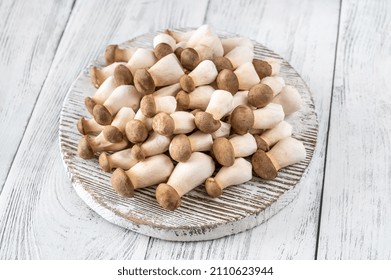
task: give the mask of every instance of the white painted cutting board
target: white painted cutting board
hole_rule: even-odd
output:
[[[77,144],[81,136],[77,130],[76,125],[79,118],[88,114],[84,107],[84,97],[93,95],[96,89],[91,85],[88,69],[84,70],[72,86],[64,102],[60,122],[60,146],[63,159],[69,176],[75,189],[81,198],[95,211],[110,222],[146,235],[167,240],[184,241],[209,240],[244,231],[262,223],[278,212],[294,199],[300,189],[295,187],[301,179],[305,184],[307,168],[311,160],[316,143],[318,128],[317,120],[311,94],[301,77],[289,64],[280,57],[256,42],[255,47],[255,58],[273,57],[282,60],[281,75],[285,80],[287,85],[293,85],[298,89],[303,100],[303,105],[301,110],[287,120],[294,126],[294,138],[303,141],[308,155],[304,161],[281,170],[277,178],[268,182],[255,176],[250,182],[225,189],[223,195],[218,198],[210,198],[202,185],[183,197],[181,207],[173,212],[162,209],[155,200],[155,187],[138,190],[133,198],[125,198],[118,195],[110,185],[110,173],[106,173],[101,170],[96,159],[87,161],[80,158],[77,153]],[[129,46],[151,48],[152,40],[156,33],[149,33],[122,44]],[[104,61],[102,57],[93,64],[103,65]]]

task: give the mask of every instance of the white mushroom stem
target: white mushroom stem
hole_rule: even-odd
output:
[[[202,133],[201,131],[197,131],[192,134],[188,136],[189,142],[190,140],[190,145],[192,149],[193,153],[195,151],[210,151],[212,147],[213,141],[213,140],[210,134]]]
[[[262,108],[254,110],[253,112],[254,116],[254,123],[253,128],[258,129],[271,129],[284,119],[285,115],[282,106],[278,104],[273,103],[269,103],[269,104]]]
[[[152,123],[153,130],[162,135],[169,136],[173,134],[186,134],[192,132],[195,128],[194,116],[192,113],[183,111],[178,111],[169,115],[166,113],[160,113],[155,116]]]
[[[213,197],[217,197],[221,195],[224,189],[230,186],[237,185],[244,183],[252,179],[252,167],[251,163],[242,158],[237,158],[232,166],[228,167],[222,167],[218,172],[214,178],[208,178],[205,183],[206,190],[209,195]]]
[[[116,62],[104,67],[92,66],[90,69],[91,81],[96,88],[98,88],[106,79],[114,74],[114,71],[117,66],[121,64],[126,64],[123,62]]]
[[[150,68],[149,67],[148,71],[152,78],[154,82],[156,87],[171,85],[179,82],[179,80],[184,74],[183,68],[180,63],[175,54],[169,54],[161,59]]]
[[[152,124],[153,118],[149,118],[144,115],[143,114],[140,108],[136,113],[134,119],[137,120],[141,121],[145,126],[148,132],[152,130]]]
[[[300,94],[296,88],[292,86],[285,86],[282,90],[272,101],[273,103],[280,104],[283,108],[285,115],[289,115],[297,111],[301,108],[302,100]]]
[[[201,86],[202,85],[206,85],[211,83],[216,79],[217,75],[218,74],[214,63],[210,60],[204,60],[192,71],[190,72],[188,76],[193,80],[195,87]]]
[[[81,117],[78,122],[77,127],[79,132],[84,135],[92,133],[98,133],[102,131],[104,127],[96,122],[94,118],[88,119],[83,118],[85,117]]]
[[[181,202],[181,197],[203,183],[206,179],[212,175],[215,169],[215,165],[213,159],[209,156],[200,152],[194,152],[190,157],[188,161],[178,163],[174,169],[166,184],[160,184],[156,190],[156,198],[159,204],[164,208],[170,210],[174,210],[180,206]]]
[[[152,94],[155,97],[172,96],[174,96],[174,98],[181,89],[180,83],[175,83],[175,84],[168,86],[163,87],[156,91]]]
[[[234,164],[235,158],[240,157],[244,157],[249,156],[255,153],[257,149],[257,144],[255,138],[250,134],[249,133],[242,135],[236,135],[229,139],[223,138],[219,138],[215,139],[212,147],[213,153],[216,159],[221,165],[226,166],[231,166]]]
[[[175,31],[170,29],[167,29],[165,32],[169,35],[174,38],[177,43],[184,41],[188,41],[193,34],[194,34],[195,30],[191,30],[186,32],[179,31]]]
[[[150,94],[154,92],[157,87],[171,85],[179,82],[179,80],[184,74],[183,69],[176,55],[172,53],[167,55],[162,58],[155,64],[151,68],[147,69],[140,69],[135,72],[134,83],[137,89],[141,93],[146,94]]]
[[[170,96],[154,97],[153,95],[147,95],[142,98],[142,99],[140,103],[140,108],[142,112],[146,117],[150,117],[150,118],[156,115],[157,113],[164,112],[168,114],[175,112],[177,106],[177,102],[175,98],[176,97]]]
[[[92,114],[98,123],[109,125],[112,121],[114,116],[123,108],[131,108],[133,112],[138,110],[139,105],[141,96],[137,91],[135,87],[130,85],[121,85],[115,89],[102,105],[95,105],[92,111]]]
[[[110,76],[101,84],[95,93],[91,98],[96,104],[103,104],[106,100],[111,94],[117,86],[115,80],[114,81],[114,76]]]
[[[141,96],[137,91],[135,87],[131,85],[121,85],[116,88],[112,93],[105,101],[103,105],[113,117],[122,107],[129,107],[133,109],[133,111],[138,111],[139,107]]]
[[[161,183],[166,181],[172,172],[174,168],[173,164],[170,158],[164,154],[160,154],[148,158],[143,161],[139,162],[131,168],[125,172],[123,169],[119,168],[115,170],[111,178],[111,182],[114,189],[121,195],[127,197],[132,197],[134,194],[134,190],[151,186]]]
[[[210,151],[212,147],[213,142],[212,135],[205,133],[200,132],[202,131],[198,131],[188,136],[181,134],[174,137],[169,146],[169,150],[171,158],[179,162],[183,162],[188,160],[193,152],[200,151]]]
[[[232,103],[233,97],[231,93],[227,91],[223,90],[215,90],[211,97],[210,101],[205,111],[205,112],[200,111],[195,114],[195,124],[199,130],[205,133],[212,133],[219,129],[221,125],[220,120],[223,117],[227,114],[232,110]]]
[[[285,82],[283,78],[282,77],[274,76],[269,76],[271,77],[266,77],[261,80],[261,83],[268,85],[272,90],[273,91],[273,95],[275,96],[279,94],[285,85]]]
[[[137,49],[135,48],[119,46],[120,45],[109,45],[106,47],[105,54],[105,59],[107,64],[109,65],[114,63],[115,62],[127,62],[133,55],[136,51]]]
[[[233,96],[233,100],[232,104],[233,104],[231,112],[228,113],[231,114],[234,109],[240,105],[243,105],[248,106],[253,109],[255,109],[255,108],[249,105],[248,100],[248,95],[249,91],[239,91]]]
[[[189,93],[182,91],[179,92],[176,97],[178,105],[178,107],[182,108],[184,110],[188,110],[199,109],[205,111],[209,103],[213,93],[216,90],[211,86],[207,85],[205,86],[199,86]]]
[[[249,133],[242,135],[236,135],[230,138],[229,141],[231,144],[234,150],[234,154],[236,158],[241,157],[246,157],[251,155],[254,154],[257,149],[257,144],[255,140],[254,136]]]
[[[153,132],[149,137],[140,147],[144,157],[149,157],[155,155],[161,154],[167,151],[169,147],[171,140],[172,137],[168,136],[164,136],[159,134],[155,132]]]
[[[272,70],[271,74],[272,76],[277,75],[280,71],[281,65],[281,61],[274,58],[266,58],[263,60],[270,64]]]
[[[303,143],[291,137],[280,140],[268,153],[260,149],[253,155],[252,160],[253,168],[256,174],[262,178],[267,179],[273,179],[277,176],[278,170],[284,167],[300,162],[306,158],[306,151]]]
[[[237,77],[239,84],[239,90],[248,90],[253,86],[259,83],[260,81],[259,77],[252,63],[250,61],[239,66],[234,72],[234,73]]]
[[[267,154],[274,164],[277,170],[304,160],[306,156],[306,152],[303,143],[291,137],[289,137],[279,141]]]
[[[178,111],[171,114],[170,113],[170,117],[174,120],[174,126],[175,126],[173,134],[185,134],[191,132],[195,129],[194,116],[194,115],[188,112],[182,111]]]
[[[215,64],[210,60],[204,60],[192,71],[187,75],[182,76],[180,80],[181,88],[187,92],[190,92],[194,90],[197,86],[207,85],[213,82],[216,78],[218,74]]]
[[[260,135],[256,135],[254,136],[256,140],[258,148],[259,149],[261,149],[265,151],[269,151],[271,147],[279,141],[292,135],[292,127],[289,123],[285,121],[281,121],[281,122],[274,127],[274,128],[267,130]]]
[[[204,59],[209,59],[214,57],[212,56],[223,56],[224,52],[221,41],[216,33],[210,25],[202,25],[196,30],[188,40],[187,43],[186,47],[189,48],[193,48],[197,50],[197,47],[199,50],[203,49],[208,48],[211,50],[211,57]]]
[[[123,65],[118,65],[114,71],[114,75],[105,80],[97,90],[94,95],[95,96],[85,98],[85,104],[88,111],[92,114],[94,109],[96,105],[102,105],[111,94],[115,88],[121,85],[128,85],[132,83],[133,79],[132,75],[127,67]],[[112,119],[110,118],[95,120],[102,125],[106,125],[110,123]]]
[[[224,54],[228,54],[230,51],[239,46],[242,46],[250,48],[252,51],[254,48],[254,46],[250,39],[249,39],[245,37],[230,37],[232,38],[227,38],[221,39],[221,42],[224,50]]]
[[[221,125],[219,129],[212,133],[211,134],[212,138],[214,139],[218,138],[223,137],[227,138],[230,134],[231,130],[231,125],[228,123],[220,121]]]
[[[211,27],[207,25],[203,25],[195,31],[191,37],[187,42],[186,48],[182,51],[181,56],[181,62],[184,67],[188,69],[193,69],[202,61],[207,59],[211,59],[216,56],[223,56],[224,51],[220,39]]]
[[[155,48],[160,44],[164,43],[170,46],[172,49],[174,51],[176,47],[176,42],[174,38],[168,34],[164,33],[159,33],[161,34],[156,35],[153,40],[153,48]]]
[[[140,150],[139,146],[135,145],[133,147],[120,151],[114,153],[110,155],[103,151],[99,157],[99,164],[104,171],[109,172],[113,169],[117,168],[121,168],[125,170],[128,170],[140,161],[145,160]]]
[[[157,62],[157,58],[155,56],[153,51],[148,49],[140,48],[138,48],[126,65],[133,75],[134,76],[136,70],[141,69],[148,68],[155,64]]]
[[[111,126],[113,126],[123,133],[125,130],[126,123],[135,118],[135,113],[132,108],[128,107],[122,107],[117,113],[111,124]]]
[[[176,50],[180,48],[184,49],[186,47],[187,43],[187,41],[181,41],[177,43],[175,49]]]
[[[215,90],[211,97],[210,101],[205,111],[206,112],[211,114],[215,120],[219,120],[226,115],[232,110],[233,103],[233,97],[231,93],[227,91],[223,90]]]
[[[228,59],[229,59],[234,69],[245,63],[252,63],[254,56],[254,54],[253,49],[246,46],[237,46],[224,56]]]

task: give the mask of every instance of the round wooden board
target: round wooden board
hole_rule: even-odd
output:
[[[307,156],[305,160],[299,163],[280,170],[277,179],[266,181],[254,176],[252,180],[244,184],[225,189],[223,195],[218,198],[212,198],[207,195],[204,186],[200,186],[183,197],[181,207],[175,211],[168,211],[161,208],[155,200],[155,187],[136,190],[134,198],[125,198],[118,195],[110,185],[110,173],[103,172],[99,167],[97,159],[89,160],[82,160],[77,153],[77,145],[81,136],[76,127],[77,122],[80,117],[89,115],[84,106],[84,97],[93,95],[96,90],[91,83],[88,69],[84,70],[73,84],[65,99],[61,113],[59,133],[61,154],[68,174],[77,193],[91,208],[108,221],[133,231],[157,238],[176,241],[187,241],[208,240],[218,238],[250,229],[262,223],[274,215],[292,201],[300,190],[300,186],[306,183],[305,176],[315,148],[318,130],[318,125],[314,105],[310,91],[300,76],[288,63],[275,53],[258,43],[254,42],[255,46],[254,52],[256,58],[273,57],[282,61],[282,65],[280,74],[285,80],[287,85],[294,85],[299,91],[303,101],[302,109],[287,119],[293,126],[294,130],[293,137],[303,142],[307,152]],[[121,44],[125,46],[152,48],[152,39],[158,33],[148,33]],[[104,65],[104,58],[100,57],[93,65]],[[218,33],[222,37],[230,37],[236,35],[225,33]]]

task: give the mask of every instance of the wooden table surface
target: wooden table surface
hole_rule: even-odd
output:
[[[391,259],[391,100],[391,1],[317,0],[265,0],[259,1],[179,0],[171,1],[37,0],[33,1],[13,0],[1,0],[0,5],[0,235],[0,259]],[[58,126],[61,107],[68,89],[81,70],[104,51],[105,46],[110,43],[119,43],[143,33],[170,27],[198,26],[208,22],[218,29],[247,36],[265,45],[287,59],[302,76],[312,91],[319,120],[319,139],[307,181],[296,200],[267,222],[249,231],[212,241],[198,242],[168,242],[140,235],[111,224],[92,211],[76,194],[66,174],[59,151]]]

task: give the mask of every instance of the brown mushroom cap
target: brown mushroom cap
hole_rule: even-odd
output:
[[[232,145],[228,139],[223,137],[214,140],[212,147],[213,152],[214,156],[219,163],[224,166],[231,166],[234,164],[235,158],[234,150]]]
[[[108,157],[107,153],[106,152],[102,152],[99,157],[99,164],[103,171],[108,172],[110,172],[112,168],[111,167]]]
[[[119,45],[108,45],[105,50],[105,60],[107,64],[108,65],[109,65],[115,62],[115,56],[116,50],[118,46]]]
[[[215,180],[214,178],[208,178],[205,182],[205,187],[208,194],[209,195],[214,198],[217,197],[221,196],[222,192],[223,192],[222,189]]]
[[[183,162],[187,161],[190,157],[192,153],[192,149],[190,141],[186,135],[184,134],[180,134],[176,136],[175,136],[172,140],[169,147],[169,152],[172,159],[179,162]]]
[[[239,89],[239,82],[237,77],[233,71],[232,70],[224,69],[218,75],[216,79],[217,87],[220,89],[228,91],[232,94],[236,94],[236,93]]]
[[[256,141],[257,147],[257,149],[260,149],[266,152],[270,150],[270,147],[268,143],[259,135],[253,135]]]
[[[129,69],[124,65],[123,64],[119,64],[115,69],[113,74],[115,83],[117,86],[122,85],[128,85],[133,84],[133,76]]]
[[[252,157],[252,161],[253,169],[257,175],[264,179],[274,179],[277,175],[278,174],[277,170],[273,164],[273,163],[264,150],[257,150],[257,151]]]
[[[134,195],[134,187],[131,181],[123,169],[119,168],[117,168],[113,173],[111,177],[111,183],[115,191],[122,196],[127,197],[133,197]]]
[[[195,119],[194,119],[196,127],[201,131],[205,133],[212,133],[219,129],[221,125],[220,121],[214,119],[212,114],[206,112],[200,111],[195,114]]]
[[[248,96],[248,100],[249,104],[255,107],[260,108],[264,107],[265,106],[271,102],[274,96],[273,91],[268,85],[260,83],[252,87],[249,91]]]
[[[123,134],[117,127],[109,125],[107,127],[106,125],[102,131],[103,134],[105,139],[110,142],[113,143],[118,143],[122,141],[123,139]]]
[[[181,55],[184,49],[181,47],[177,47],[175,51],[174,52],[174,53],[177,57],[179,61],[181,57]]]
[[[187,92],[192,92],[195,88],[195,84],[192,78],[186,74],[182,76],[179,81],[182,89]]]
[[[96,122],[101,125],[107,125],[111,124],[112,120],[112,116],[108,110],[102,105],[99,104],[93,107],[92,114],[94,117]]]
[[[149,118],[155,116],[156,112],[156,105],[155,100],[153,95],[145,95],[141,100],[140,104],[140,108],[143,115]]]
[[[212,59],[212,60],[215,65],[218,72],[220,72],[225,69],[231,70],[232,71],[234,70],[233,66],[231,62],[228,58],[222,57],[216,57]]]
[[[192,48],[185,48],[181,53],[181,59],[180,59],[182,66],[190,70],[193,70],[200,62],[200,58],[197,52],[197,51]]]
[[[243,105],[240,105],[235,108],[231,114],[230,119],[231,126],[235,133],[242,135],[246,134],[253,127],[254,121],[254,115],[251,109],[247,106]]]
[[[84,101],[85,102],[85,106],[88,111],[91,115],[93,114],[93,110],[96,104],[96,102],[90,97],[86,97]]]
[[[125,132],[126,136],[131,143],[140,143],[145,141],[148,136],[148,131],[145,125],[142,121],[134,119],[128,122],[125,127]]]
[[[172,48],[169,44],[165,43],[159,43],[154,49],[154,53],[157,59],[159,60],[165,56],[169,54],[173,53],[173,49]]]
[[[94,157],[94,152],[89,142],[89,137],[90,136],[86,135],[79,140],[78,145],[78,153],[81,158],[86,159],[90,159]]]
[[[87,134],[86,133],[85,128],[84,130],[85,124],[85,119],[86,118],[82,117],[78,120],[77,127],[78,131],[83,135]]]
[[[156,198],[159,204],[165,209],[173,211],[174,210],[178,208],[181,204],[181,198],[177,192],[174,188],[167,184],[162,183],[161,185],[160,183],[156,190]]]
[[[272,72],[272,68],[268,62],[258,59],[254,59],[253,62],[254,67],[260,79],[263,79],[264,77],[271,76]]]
[[[135,71],[134,79],[134,83],[136,88],[139,93],[144,94],[152,94],[155,90],[155,85],[154,81],[152,77],[146,69],[139,69]]]
[[[167,113],[163,112],[159,113],[153,118],[152,125],[153,130],[160,134],[165,136],[169,136],[173,134],[175,127],[175,123],[172,117],[167,114]]]
[[[190,101],[189,94],[182,90],[178,92],[176,96],[177,106],[177,110],[187,110],[189,109]]]

